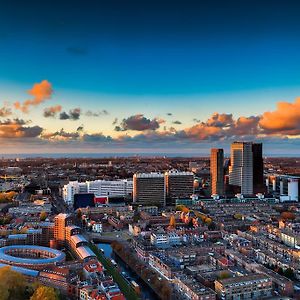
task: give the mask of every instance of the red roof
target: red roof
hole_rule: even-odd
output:
[[[95,205],[96,203],[105,204],[107,201],[107,197],[94,197],[94,201]]]

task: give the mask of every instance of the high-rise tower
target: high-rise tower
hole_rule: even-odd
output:
[[[211,149],[210,165],[211,183],[211,192],[214,196],[214,194],[223,195],[224,193],[224,153],[223,149],[220,149],[215,148]]]
[[[231,146],[231,163],[229,169],[229,184],[235,186],[239,186],[242,194],[249,195],[253,194],[253,153],[252,149],[253,143],[247,142],[234,142]]]

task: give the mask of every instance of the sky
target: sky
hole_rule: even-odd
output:
[[[102,1],[98,0],[78,1],[12,1],[0,1],[0,139],[3,153],[170,153],[191,153],[208,154],[211,147],[224,147],[228,153],[230,142],[237,140],[263,141],[265,155],[300,155],[300,37],[299,1],[256,0],[230,1]]]

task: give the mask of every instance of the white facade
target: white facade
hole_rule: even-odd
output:
[[[291,201],[296,201],[300,200],[298,198],[299,189],[298,191],[298,179],[290,178],[288,181],[288,195]]]
[[[96,224],[95,222],[92,226],[92,231],[98,233],[102,233],[102,223],[98,222]]]
[[[231,185],[240,186],[241,188],[241,194],[249,195],[253,194],[253,162],[252,143],[242,142],[234,142],[231,146],[231,164],[229,168],[229,182]]]
[[[126,196],[132,194],[133,184],[131,180],[117,180],[113,181],[99,180],[94,181],[87,181],[85,182],[71,181],[63,187],[63,198],[65,202],[69,205],[73,205],[74,199],[74,194],[87,193],[94,193],[96,197],[107,196]]]
[[[163,247],[171,245],[178,245],[181,243],[182,239],[177,233],[173,232],[171,233],[151,233],[150,240],[152,245],[154,245],[158,247],[163,246]]]
[[[167,233],[151,233],[151,238],[150,236],[151,243],[152,245],[161,246],[168,245],[169,243],[169,238]]]

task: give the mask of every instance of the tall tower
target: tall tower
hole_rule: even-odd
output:
[[[133,177],[133,201],[140,205],[149,206],[155,205],[160,206],[166,206],[166,187],[165,178],[164,174],[158,173],[136,173]]]
[[[222,195],[224,194],[224,153],[223,149],[220,149],[215,148],[211,149],[210,165],[211,185],[211,192],[213,196],[215,194]]]
[[[263,163],[263,158],[262,143],[253,143],[252,145],[253,159],[253,187],[254,193],[258,193],[259,192],[263,193],[265,191],[263,173],[264,166]]]
[[[253,194],[253,160],[252,143],[248,142],[234,142],[231,146],[231,164],[229,168],[229,184],[240,187],[242,194],[249,195]]]

